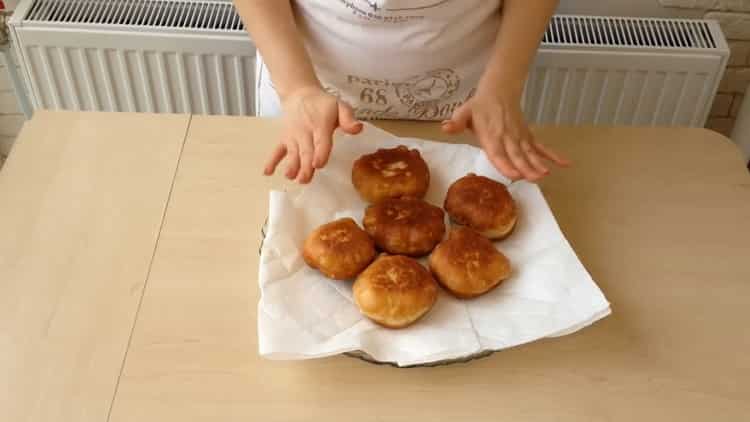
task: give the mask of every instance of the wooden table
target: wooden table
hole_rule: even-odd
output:
[[[522,421],[749,420],[750,411],[750,179],[737,148],[718,134],[698,129],[540,128],[537,136],[572,157],[576,165],[545,180],[541,187],[568,239],[611,302],[613,315],[575,334],[522,346],[467,364],[434,368],[402,369],[371,365],[346,357],[299,362],[265,361],[257,354],[256,319],[259,230],[267,212],[267,191],[285,184],[280,178],[262,178],[259,171],[278,130],[273,122],[250,118],[39,112],[24,129],[0,176],[0,419],[4,421],[161,421]],[[444,139],[433,124],[383,123],[384,128],[403,135]]]

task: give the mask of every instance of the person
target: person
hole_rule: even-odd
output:
[[[317,170],[324,167],[331,153],[333,132],[338,129],[350,134],[359,134],[363,126],[359,119],[405,119],[442,121],[442,131],[453,134],[471,130],[493,165],[508,178],[537,181],[549,173],[552,166],[568,166],[568,160],[535,140],[523,116],[521,101],[527,74],[557,1],[489,0],[233,0],[261,57],[258,68],[258,113],[265,116],[281,114],[283,122],[281,138],[264,170],[266,175],[273,174],[280,162],[286,160],[286,177],[307,184]]]

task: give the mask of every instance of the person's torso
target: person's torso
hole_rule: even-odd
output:
[[[471,96],[482,73],[496,38],[500,19],[501,0],[294,0],[296,18],[318,76],[324,86],[354,107],[357,117],[362,119],[389,118],[427,120],[442,120],[450,117],[454,109]]]

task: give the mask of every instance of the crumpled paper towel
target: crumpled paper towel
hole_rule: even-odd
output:
[[[578,330],[610,314],[609,303],[583,266],[560,230],[540,190],[536,185],[524,182],[513,183],[508,187],[519,206],[520,216],[512,236],[495,244],[510,260],[513,268],[512,276],[486,295],[472,300],[458,300],[442,291],[433,309],[423,318],[409,328],[394,330],[380,327],[361,315],[352,299],[351,282],[330,280],[305,265],[301,255],[301,247],[307,234],[316,227],[331,220],[347,216],[360,223],[366,205],[351,184],[352,163],[361,155],[402,144],[419,150],[431,169],[431,182],[426,198],[428,202],[441,206],[447,189],[452,182],[470,172],[508,183],[507,179],[497,172],[478,148],[467,145],[456,145],[396,137],[368,124],[359,136],[337,135],[333,154],[325,169],[317,172],[311,184],[294,193],[270,192],[269,217],[261,255],[259,274],[261,297],[258,309],[259,354],[269,359],[303,359],[323,357],[353,351],[362,351],[377,360],[405,366],[461,358],[489,350],[500,350],[546,337],[561,336]]]

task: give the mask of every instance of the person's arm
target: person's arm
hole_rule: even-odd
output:
[[[284,130],[279,144],[270,158],[264,171],[268,175],[272,174],[280,161],[286,158],[288,162],[286,176],[302,183],[310,182],[315,170],[326,165],[332,146],[332,134],[337,127],[354,135],[363,129],[361,123],[357,122],[350,107],[324,91],[321,86],[296,24],[290,0],[233,0],[253,41],[263,58],[281,100],[284,116]]]
[[[535,141],[524,119],[520,105],[526,78],[540,42],[558,2],[554,0],[525,1],[521,0],[505,0],[495,47],[477,89],[477,94],[456,111],[451,119],[443,123],[443,128],[448,132],[459,132],[466,128],[473,130],[492,163],[504,174],[512,179],[523,178],[530,180],[537,180],[549,173],[545,159],[563,166],[570,164],[566,160]]]
[[[290,1],[286,0],[235,0],[236,7],[254,43],[263,57],[264,62],[268,68],[279,96],[282,100],[296,90],[306,88],[320,88],[320,83],[315,74],[313,66],[303,43],[301,35],[296,25]]]
[[[481,80],[479,88],[496,91],[507,90],[519,97],[522,93],[524,83],[546,28],[558,2],[557,0],[540,0],[532,2],[517,0],[505,0],[503,8],[503,12],[496,42],[496,46]]]

